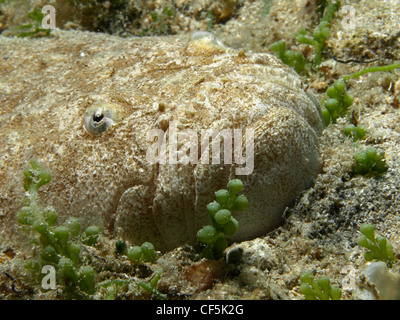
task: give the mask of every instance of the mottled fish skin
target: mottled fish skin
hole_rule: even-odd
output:
[[[280,225],[285,207],[292,204],[299,192],[311,186],[319,169],[318,136],[323,127],[318,109],[303,90],[300,79],[294,71],[283,65],[273,56],[262,53],[241,52],[205,41],[201,42],[184,37],[121,38],[109,35],[75,31],[54,30],[50,39],[21,39],[0,37],[0,177],[1,225],[3,244],[9,243],[20,228],[16,223],[15,217],[23,194],[22,173],[29,159],[35,158],[46,166],[52,174],[52,181],[40,190],[41,205],[53,205],[62,216],[77,216],[85,224],[97,224],[114,235],[138,244],[148,240],[162,250],[171,249],[181,244],[194,241],[197,230],[210,222],[205,205],[212,201],[214,191],[225,186],[229,179],[236,177],[235,169],[243,165],[174,165],[150,164],[146,159],[146,151],[153,142],[146,139],[147,133],[153,129],[167,130],[171,121],[175,121],[180,129],[239,129],[253,128],[255,132],[254,169],[251,175],[239,176],[244,182],[244,192],[249,200],[250,208],[246,213],[237,215],[240,225],[239,231],[232,240],[245,240],[264,234]],[[102,134],[92,135],[85,129],[83,121],[86,110],[98,103],[112,104],[118,108],[120,119]]]

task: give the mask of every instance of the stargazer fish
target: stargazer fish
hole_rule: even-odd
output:
[[[292,204],[300,192],[311,186],[319,170],[318,137],[323,125],[318,106],[305,90],[298,75],[272,55],[231,49],[210,34],[202,32],[189,36],[127,38],[88,32],[54,30],[49,38],[27,39],[0,37],[0,192],[1,210],[0,215],[1,237],[3,245],[14,244],[21,229],[16,220],[16,213],[20,207],[24,191],[22,184],[23,172],[30,159],[35,159],[51,171],[52,181],[39,190],[39,206],[54,206],[62,220],[70,216],[78,217],[84,225],[96,224],[113,236],[139,245],[146,241],[152,242],[158,250],[168,250],[185,243],[195,243],[198,229],[212,222],[205,206],[214,200],[214,192],[225,187],[230,179],[239,178],[244,182],[243,194],[248,198],[249,208],[243,213],[233,213],[239,224],[239,230],[230,240],[241,241],[263,235],[281,225],[283,210]]]

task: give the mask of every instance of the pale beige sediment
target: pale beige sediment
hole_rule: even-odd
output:
[[[254,172],[248,176],[241,176],[245,184],[245,192],[251,207],[245,214],[237,216],[240,223],[240,230],[234,240],[250,239],[276,228],[281,222],[283,210],[295,200],[299,192],[310,186],[319,169],[318,136],[322,126],[318,109],[303,90],[301,81],[296,73],[268,54],[242,53],[232,49],[214,51],[187,49],[188,37],[142,38],[123,39],[103,34],[55,31],[50,39],[21,39],[0,37],[0,56],[2,67],[0,73],[1,108],[0,113],[0,191],[3,238],[19,229],[14,220],[23,194],[22,173],[30,158],[36,158],[52,172],[52,182],[41,189],[40,196],[43,205],[52,205],[64,217],[70,215],[80,217],[84,224],[95,223],[134,243],[153,241],[159,249],[170,249],[182,243],[194,241],[196,231],[210,220],[204,206],[213,199],[213,192],[226,185],[228,180],[235,177],[236,165],[150,165],[146,160],[146,151],[153,142],[146,140],[146,134],[152,129],[167,130],[170,121],[176,120],[180,129],[192,129],[199,133],[203,129],[255,129]],[[85,110],[96,102],[111,102],[123,108],[123,119],[100,136],[90,136],[83,127],[83,117]]]

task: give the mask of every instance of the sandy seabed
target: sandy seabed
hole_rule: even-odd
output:
[[[303,192],[292,207],[286,209],[284,224],[271,233],[253,240],[234,244],[226,250],[228,257],[242,251],[241,258],[228,266],[218,262],[192,262],[192,248],[184,246],[162,255],[156,264],[147,266],[144,270],[132,267],[126,259],[113,259],[113,239],[103,238],[101,246],[91,253],[98,258],[93,264],[103,271],[98,274],[99,281],[122,277],[136,281],[141,276],[150,276],[151,272],[161,266],[164,271],[159,284],[160,290],[169,294],[172,299],[304,299],[299,290],[301,272],[307,270],[314,272],[316,277],[326,275],[342,289],[344,299],[360,299],[362,288],[366,287],[363,271],[368,264],[363,257],[365,250],[356,244],[360,226],[366,223],[373,224],[378,234],[386,237],[396,253],[400,251],[399,190],[400,180],[399,109],[400,89],[399,71],[383,72],[368,74],[348,82],[348,93],[355,97],[349,116],[326,128],[320,138],[320,150],[322,167],[313,187]],[[340,13],[333,23],[331,35],[327,43],[327,50],[332,58],[326,56],[321,66],[322,72],[315,72],[303,79],[320,100],[327,87],[342,76],[371,66],[389,64],[398,61],[400,52],[399,25],[400,7],[393,1],[365,1],[343,1],[343,5],[352,5],[355,10],[355,29],[344,28],[342,23],[344,16]],[[268,48],[272,42],[283,38],[295,50],[309,51],[305,46],[294,43],[293,34],[300,27],[312,28],[313,16],[306,1],[243,1],[231,19],[214,27],[214,32],[228,46],[262,52],[270,52]],[[23,266],[24,254],[9,247],[0,246],[0,298],[5,299],[64,299],[60,289],[50,292],[43,292],[32,286],[26,279]],[[350,176],[354,153],[367,147],[374,147],[384,152],[389,171],[378,177]],[[355,143],[343,135],[342,128],[352,117],[367,130],[366,138]],[[124,299],[145,299],[150,297],[131,285],[119,293],[118,297]],[[181,25],[205,27],[196,20],[185,17],[187,23]],[[400,265],[397,261],[391,270],[394,274],[398,274]],[[105,293],[100,290],[95,297],[101,299]],[[342,63],[335,60],[347,61],[353,60],[358,62]]]

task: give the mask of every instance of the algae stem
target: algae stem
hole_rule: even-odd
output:
[[[352,74],[347,75],[341,78],[345,81],[351,79],[358,77],[367,73],[378,72],[382,72],[391,71],[395,69],[400,68],[400,63],[397,63],[389,65],[368,68]]]

